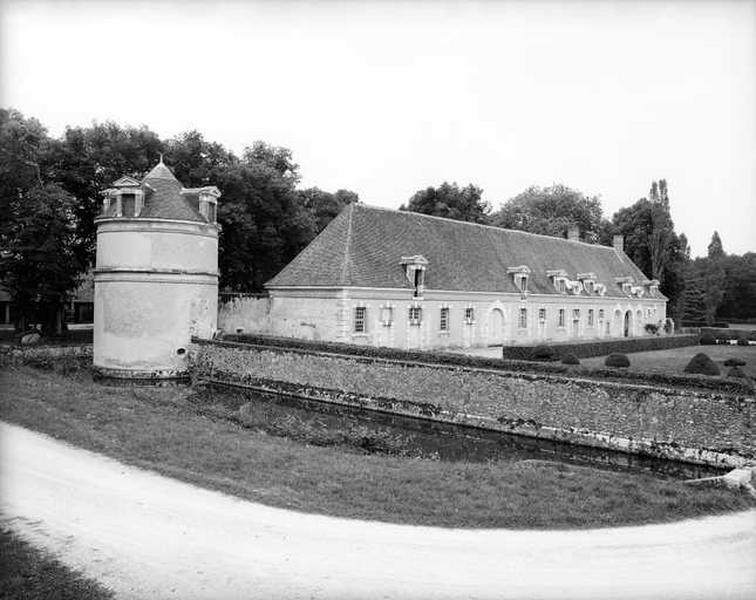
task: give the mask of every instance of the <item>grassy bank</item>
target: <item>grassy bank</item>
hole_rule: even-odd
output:
[[[611,472],[542,461],[500,461],[485,463],[448,462],[382,454],[369,454],[351,446],[314,446],[303,441],[244,427],[241,423],[197,413],[186,388],[110,388],[91,381],[86,371],[74,376],[22,367],[5,369],[0,375],[0,388],[4,389],[0,418],[48,434],[71,443],[182,480],[265,504],[316,513],[401,523],[464,527],[554,528],[594,527],[659,522],[747,508],[755,504],[745,495],[721,489],[690,488],[677,481],[662,480],[645,474]]]
[[[97,583],[69,569],[53,558],[31,546],[6,529],[0,529],[0,600],[53,600],[108,600],[114,597],[112,593]]]

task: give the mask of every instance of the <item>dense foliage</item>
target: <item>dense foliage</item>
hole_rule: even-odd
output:
[[[414,194],[410,199],[407,205],[402,205],[399,209],[458,220],[484,224],[489,224],[490,206],[482,200],[482,189],[471,184],[461,189],[456,183],[445,182],[438,187],[429,187]]]

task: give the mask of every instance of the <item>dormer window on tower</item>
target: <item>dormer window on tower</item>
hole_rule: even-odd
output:
[[[531,269],[525,265],[521,265],[514,267],[508,267],[507,272],[513,276],[513,282],[522,295],[527,293],[527,288],[530,272],[531,274]]]
[[[143,208],[144,202],[144,194],[141,183],[135,179],[125,175],[113,183],[113,187],[108,189],[103,192],[103,208],[102,215],[114,217],[138,217]]]
[[[217,220],[217,202],[221,192],[215,187],[207,187],[201,189],[199,195],[199,213],[209,222],[214,224]]]
[[[546,275],[551,279],[555,289],[561,293],[567,293],[567,286],[569,279],[565,270],[561,269],[556,269],[554,270],[547,270]]]
[[[428,263],[427,259],[421,255],[401,257],[401,264],[405,271],[405,275],[414,288],[413,298],[422,298],[424,292],[425,282],[425,274]]]
[[[642,285],[645,286],[645,291],[646,289],[648,295],[653,297],[658,291],[660,283],[659,280],[654,279],[648,280],[643,282]]]

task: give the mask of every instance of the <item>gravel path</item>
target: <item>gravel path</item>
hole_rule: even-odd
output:
[[[6,521],[24,538],[55,553],[66,563],[103,582],[123,598],[564,598],[756,598],[756,510],[671,524],[581,531],[456,530],[365,522],[303,514],[259,505],[202,489],[129,466],[12,425],[0,424],[0,508]]]

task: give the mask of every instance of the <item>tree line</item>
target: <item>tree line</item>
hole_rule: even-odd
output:
[[[328,192],[315,187],[300,190],[300,172],[289,149],[257,141],[246,147],[239,156],[195,130],[165,140],[146,127],[121,126],[111,122],[66,128],[64,134],[53,138],[39,121],[12,109],[0,109],[0,279],[18,307],[17,326],[21,329],[33,314],[48,332],[60,332],[63,327],[63,303],[95,261],[95,220],[101,205],[101,192],[122,175],[141,178],[163,155],[177,177],[187,188],[215,184],[222,194],[217,217],[222,229],[219,238],[220,287],[226,291],[256,292],[315,237],[346,205],[360,201],[357,193],[344,189]],[[670,298],[670,311],[674,317],[711,322],[716,318],[748,318],[756,315],[756,254],[725,255],[718,234],[706,258],[692,260],[684,233],[676,234],[669,210],[667,183],[663,180],[653,183],[649,195],[605,220],[599,199],[560,185],[530,188],[506,202],[495,212],[482,198],[482,188],[447,183],[417,191],[401,209],[561,237],[569,226],[578,224],[583,241],[608,244],[615,233],[624,234],[626,252],[650,278],[660,279],[662,291]]]

